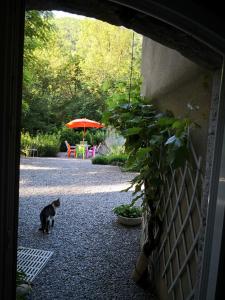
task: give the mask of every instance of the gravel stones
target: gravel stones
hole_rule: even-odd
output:
[[[134,267],[140,250],[140,228],[127,228],[117,223],[116,218],[112,211],[113,207],[130,202],[132,197],[131,192],[119,192],[130,184],[128,183],[136,174],[121,172],[118,166],[110,166],[92,165],[90,160],[85,160],[70,158],[21,158],[20,185],[20,199],[18,245],[38,249],[54,251],[53,255],[42,271],[33,281],[34,287],[29,299],[40,300],[95,299],[118,299],[122,300],[135,299],[152,299],[150,294],[140,288],[132,281],[131,276]],[[57,212],[54,228],[50,234],[46,235],[38,230],[40,224],[39,215],[42,208],[59,197],[61,201],[61,205]]]

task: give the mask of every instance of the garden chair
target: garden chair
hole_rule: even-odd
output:
[[[92,146],[89,150],[87,147],[86,152],[86,156],[88,159],[91,155],[91,157],[95,157],[96,151],[96,146]]]
[[[86,149],[86,145],[81,144],[77,144],[79,145],[76,145],[76,158],[80,156],[81,155],[84,160]]]
[[[72,153],[73,154],[75,158],[76,156],[76,147],[75,146],[71,146],[66,140],[65,142],[67,149],[67,153],[68,159]]]

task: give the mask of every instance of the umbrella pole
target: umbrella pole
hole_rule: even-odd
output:
[[[84,140],[86,132],[86,128],[84,126],[83,139],[83,143],[84,145]]]
[[[84,144],[84,137],[85,139],[86,129],[84,125],[83,139],[83,148],[84,146],[85,147]],[[83,158],[84,160],[85,152],[85,148],[84,149],[83,152]]]

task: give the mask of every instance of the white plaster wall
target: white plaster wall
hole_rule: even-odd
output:
[[[143,39],[142,56],[142,72],[143,78],[142,91],[142,95],[147,97],[152,98],[158,97],[170,91],[175,89],[180,86],[183,82],[187,81],[195,77],[202,72],[202,68],[201,68],[184,57],[181,54],[174,50],[166,47],[148,38],[144,37]]]
[[[204,166],[206,162],[206,155],[208,135],[209,119],[212,97],[213,77],[213,73],[198,66],[190,61],[174,50],[163,46],[145,37],[143,38],[142,61],[142,73],[143,77],[142,92],[143,96],[150,99],[163,111],[170,110],[177,117],[188,117],[193,121],[197,123],[200,127],[192,131],[192,139],[197,155],[202,156]],[[172,299],[172,295],[167,295],[167,289],[164,281],[161,277],[162,271],[160,267],[161,261],[156,272],[156,288],[159,294],[159,298],[165,300]],[[187,206],[184,198],[180,205],[181,209]],[[192,221],[195,225],[197,220],[192,211]],[[191,106],[196,108],[193,110],[189,109]],[[195,280],[195,273],[193,273],[193,280]],[[188,284],[183,288],[188,288]],[[187,239],[189,237],[187,233]]]
[[[141,92],[143,96],[150,99],[163,111],[168,110],[172,111],[175,116],[183,118],[184,117],[188,117],[193,121],[197,123],[200,127],[193,131],[192,138],[197,154],[202,156],[205,159],[208,134],[208,124],[211,101],[212,87],[212,80],[213,74],[207,70],[204,69],[187,59],[175,50],[168,48],[145,37],[143,38],[142,59],[142,71],[143,79],[142,90]],[[192,111],[188,108],[190,104],[197,109]]]

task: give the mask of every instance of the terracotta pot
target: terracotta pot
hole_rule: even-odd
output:
[[[120,215],[117,215],[117,219],[118,223],[129,226],[136,226],[141,224],[142,222],[142,217],[132,218],[125,217]]]

